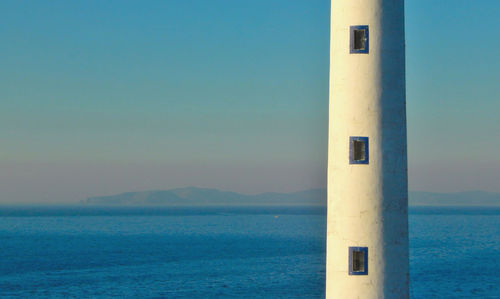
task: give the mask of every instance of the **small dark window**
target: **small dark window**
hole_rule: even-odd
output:
[[[355,272],[364,272],[364,252],[360,251],[353,251],[352,258],[353,258],[352,265],[352,271]]]
[[[365,48],[366,34],[366,30],[362,29],[360,30],[354,30],[354,50],[364,50]]]
[[[365,144],[363,141],[359,140],[354,140],[353,143],[353,149],[354,161],[361,161],[365,160]]]
[[[368,275],[368,247],[349,247],[349,275]]]
[[[349,149],[349,156],[350,164],[368,164],[369,162],[369,154],[368,137],[350,137],[349,144],[350,142]]]
[[[366,25],[361,25],[359,26],[351,26],[350,29],[350,53],[368,53],[369,49],[369,33],[368,26]]]

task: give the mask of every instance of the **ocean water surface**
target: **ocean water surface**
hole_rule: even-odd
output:
[[[0,297],[51,298],[98,298],[121,297],[171,298],[324,298],[326,210],[322,208],[303,207],[179,208],[95,208],[75,207],[0,207]],[[411,298],[500,298],[500,208],[415,208],[410,210],[410,242]]]

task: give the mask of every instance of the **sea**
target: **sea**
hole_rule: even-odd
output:
[[[315,207],[258,207],[136,208],[64,206],[2,206],[0,210],[0,298],[276,298],[325,298],[326,209]],[[500,298],[500,207],[419,207],[409,209],[410,241],[411,298]]]

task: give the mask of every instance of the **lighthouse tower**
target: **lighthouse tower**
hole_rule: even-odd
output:
[[[353,298],[409,298],[408,206],[405,85],[404,0],[332,0],[329,128],[328,173],[327,263],[326,270],[326,297],[338,299]]]

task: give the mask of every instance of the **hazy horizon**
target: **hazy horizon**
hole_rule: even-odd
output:
[[[327,189],[312,189],[289,193],[277,193],[243,194],[226,190],[192,187],[186,187],[167,190],[151,190],[139,192],[129,192],[104,196],[91,197],[80,202],[83,204],[93,206],[134,206],[138,207],[157,206],[172,207],[189,206],[193,207],[214,206],[232,207],[239,206],[313,206],[326,208],[327,200]],[[408,203],[410,207],[425,206],[448,207],[460,206],[481,207],[500,207],[500,193],[491,193],[480,191],[472,191],[456,193],[434,193],[422,191],[409,191]]]
[[[275,0],[210,0],[146,2],[122,1],[50,1],[0,1],[0,37],[3,41],[0,59],[0,203],[72,203],[88,197],[145,190],[162,190],[185,186],[199,186],[250,194],[269,192],[289,192],[326,187],[330,2],[326,0],[297,1]],[[476,190],[500,193],[500,159],[496,150],[500,146],[499,95],[500,63],[495,54],[500,42],[493,37],[500,28],[500,1],[406,0],[407,92],[409,173],[410,190],[447,193]]]

